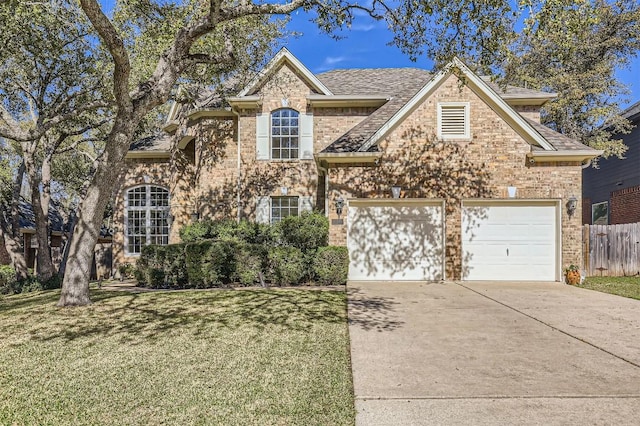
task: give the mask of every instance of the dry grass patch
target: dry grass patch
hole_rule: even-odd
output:
[[[640,300],[640,276],[636,276],[632,277],[588,277],[580,287],[607,293]]]
[[[0,424],[181,424],[283,424],[353,424],[355,417],[349,360],[345,293],[339,291],[284,290],[225,290],[211,291],[133,293],[93,291],[94,304],[86,308],[56,309],[58,292],[45,292],[0,298]]]

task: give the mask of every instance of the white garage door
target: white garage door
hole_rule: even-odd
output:
[[[557,279],[557,204],[553,202],[505,202],[501,204],[490,204],[478,202],[466,202],[463,206],[462,231],[463,261],[463,279],[471,280],[553,281]]]
[[[408,281],[439,280],[443,278],[443,210],[441,202],[411,200],[350,200],[347,221],[348,228],[347,243],[350,259],[349,280],[397,280]]]

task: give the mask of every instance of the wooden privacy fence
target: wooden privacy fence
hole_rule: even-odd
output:
[[[584,269],[588,276],[632,276],[640,273],[640,223],[608,225],[583,225],[583,237]]]

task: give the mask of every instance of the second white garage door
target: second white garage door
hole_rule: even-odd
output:
[[[443,279],[443,212],[442,201],[409,200],[350,200],[347,222],[347,243],[350,259],[349,280],[396,280],[409,281],[438,280]]]
[[[558,206],[554,201],[543,202],[529,201],[509,201],[489,203],[477,201],[463,203],[462,232],[463,258],[463,278],[469,280],[553,281],[557,279],[557,264]]]

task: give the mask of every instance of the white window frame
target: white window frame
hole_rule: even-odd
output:
[[[470,102],[443,102],[437,104],[437,134],[438,138],[444,140],[469,139],[471,138],[470,123]],[[442,111],[443,107],[464,107],[464,134],[454,134],[454,135],[442,133]]]
[[[125,206],[124,217],[124,251],[127,256],[139,256],[141,252],[133,252],[129,250],[129,218],[130,212],[145,212],[145,232],[143,245],[150,245],[152,237],[158,237],[162,238],[166,237],[166,243],[160,243],[160,245],[167,245],[169,242],[169,238],[171,230],[171,226],[168,222],[170,211],[170,200],[171,196],[168,188],[159,185],[151,184],[143,184],[127,188],[124,192],[124,202]],[[164,212],[164,219],[166,222],[167,233],[157,234],[152,235],[151,232],[153,228],[151,222],[152,221],[151,214],[152,210],[154,212]],[[153,206],[151,203],[151,188],[158,188],[167,192],[167,206]],[[140,188],[145,188],[145,206],[129,206],[129,193]]]
[[[605,205],[606,207],[606,220],[604,224],[607,225],[609,224],[609,204],[608,200],[603,202],[593,203],[591,206],[591,223],[595,225],[594,215],[596,208],[600,206]]]
[[[296,196],[271,196],[269,202],[269,222],[272,224],[276,223],[282,220],[285,216],[280,215],[277,221],[274,221],[273,208],[274,210],[274,199],[288,199],[292,201],[295,199],[295,208],[296,212],[295,216],[299,216],[301,212],[300,197]],[[288,208],[290,212],[293,207],[291,205]],[[280,207],[280,208],[282,212],[282,207]],[[286,216],[292,216],[291,214]]]
[[[292,108],[287,108],[274,109],[269,115],[269,139],[270,145],[269,150],[269,155],[272,160],[282,160],[286,161],[291,160],[296,160],[300,158],[301,154],[300,115],[302,115],[300,112]],[[297,121],[296,131],[296,135],[274,135],[274,125],[273,127],[274,114],[280,113],[284,111],[290,111],[295,113]],[[274,137],[288,137],[290,140],[292,136],[295,136],[296,142],[296,148],[282,148],[282,140],[280,148],[274,148],[273,141]],[[278,129],[282,130],[286,129],[290,132],[293,127],[289,125],[285,127],[280,125]],[[278,150],[280,154],[279,158],[274,157],[274,149]],[[289,153],[290,157],[283,158],[281,154],[285,151]],[[291,156],[291,151],[295,149],[297,156]],[[286,119],[291,120],[291,116]]]

